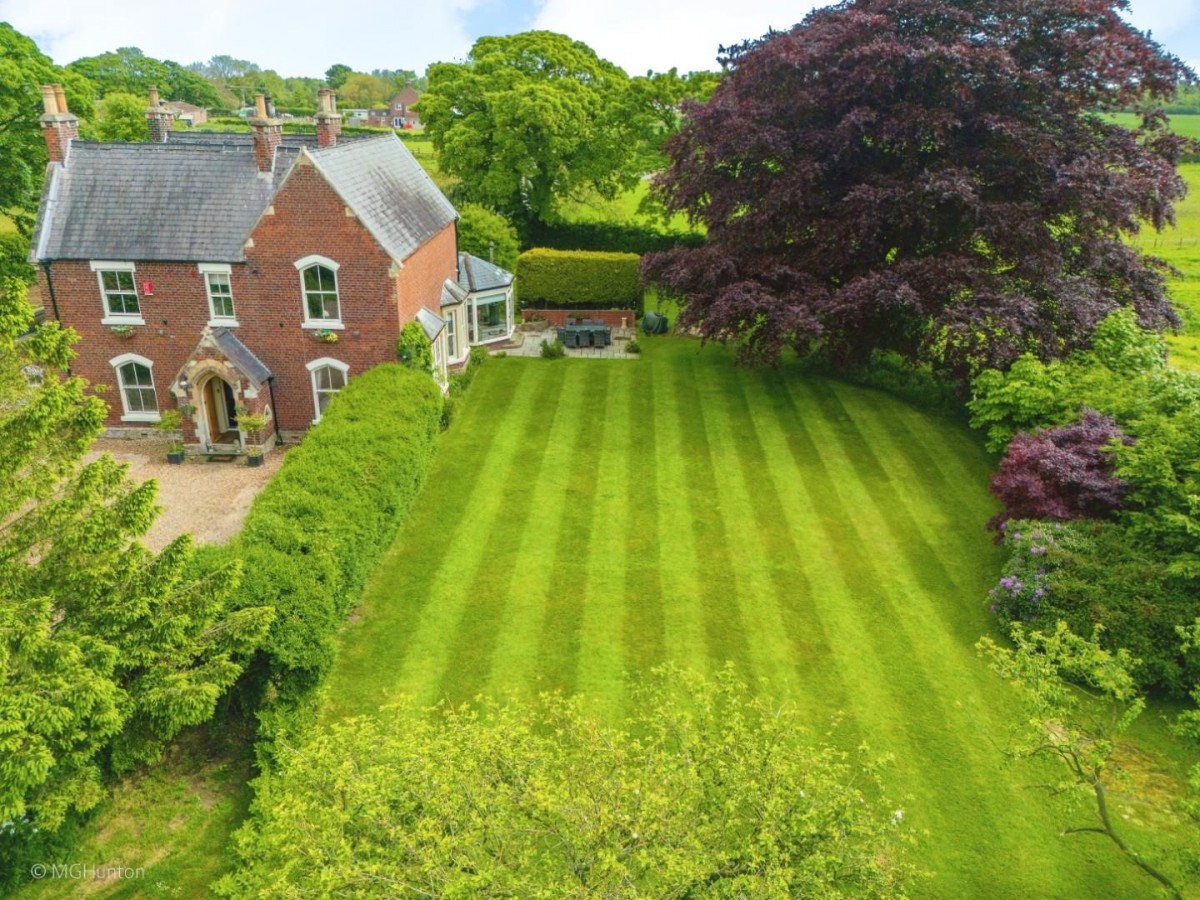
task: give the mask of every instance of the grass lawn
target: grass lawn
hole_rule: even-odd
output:
[[[1180,170],[1189,184],[1189,194],[1176,208],[1177,227],[1160,233],[1147,229],[1134,240],[1143,250],[1164,259],[1182,273],[1182,277],[1171,280],[1170,289],[1172,298],[1179,307],[1185,326],[1180,334],[1167,336],[1173,362],[1180,367],[1200,371],[1200,162],[1181,165]],[[1190,117],[1200,120],[1200,116]]]
[[[752,371],[734,367],[727,352],[685,339],[648,339],[639,361],[497,359],[488,363],[465,400],[406,528],[375,574],[355,621],[345,628],[323,718],[373,712],[404,693],[424,702],[469,700],[483,693],[524,696],[554,687],[584,694],[607,719],[619,723],[627,701],[627,680],[666,660],[710,672],[728,659],[767,690],[788,695],[822,733],[839,710],[847,716],[832,739],[895,754],[888,781],[923,838],[921,861],[935,873],[920,893],[948,897],[1148,897],[1150,882],[1096,838],[1058,836],[1074,820],[1025,785],[1046,773],[1004,767],[996,745],[1013,710],[1009,690],[989,673],[973,652],[974,641],[992,628],[984,600],[1001,560],[982,524],[995,508],[984,487],[993,464],[968,432],[880,394],[781,370]],[[1183,761],[1170,757],[1144,768],[1159,778],[1176,778]],[[1148,715],[1148,734],[1154,747],[1173,747]],[[1139,821],[1152,809],[1131,800],[1121,812]],[[1131,842],[1144,848],[1152,837],[1130,824]]]
[[[39,898],[86,897],[107,900],[166,897],[204,897],[210,883],[225,872],[232,860],[225,849],[230,835],[246,816],[250,802],[251,752],[248,746],[233,746],[222,739],[212,739],[201,729],[175,743],[162,763],[119,782],[112,795],[96,812],[79,846],[59,859],[44,859],[44,864],[143,869],[143,873],[127,878],[68,880],[49,878],[28,884],[13,895],[24,900]]]

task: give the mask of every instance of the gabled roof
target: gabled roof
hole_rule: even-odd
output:
[[[420,95],[410,84],[406,84],[404,88],[396,95],[392,99],[392,104],[399,103],[409,106],[416,103],[420,99]]]
[[[492,263],[464,252],[459,254],[459,263],[458,282],[465,291],[475,292],[505,288],[514,282],[514,275]]]
[[[288,169],[296,151],[280,150],[273,177],[260,177],[252,152],[226,151],[219,147],[190,144],[151,144],[88,143],[75,141],[71,146],[66,166],[51,165],[30,255],[43,259],[99,259],[236,261],[242,259],[243,243]]]
[[[446,279],[443,285],[440,303],[440,307],[445,307],[459,304],[465,301],[468,296],[468,292],[453,279]]]
[[[272,376],[270,369],[228,328],[219,327],[211,329],[213,339],[230,364],[240,371],[251,385],[260,385]]]
[[[434,341],[445,326],[445,321],[439,316],[427,308],[423,307],[416,313],[416,319],[421,325],[426,335],[430,341]]]
[[[381,137],[309,151],[315,165],[380,244],[394,259],[403,261],[428,240],[457,219],[457,212],[402,142],[393,133]]]
[[[285,136],[276,153],[273,175],[258,172],[251,135],[174,133],[162,144],[72,143],[66,166],[50,165],[31,251],[31,259],[65,259],[233,262],[244,260],[245,241],[303,151],[388,254],[400,262],[458,217],[453,207],[395,135],[341,141],[334,148],[316,149],[314,136]]]

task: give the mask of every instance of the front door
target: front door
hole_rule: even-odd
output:
[[[208,440],[210,444],[232,444],[238,440],[238,428],[235,399],[232,386],[219,377],[214,376],[207,381],[202,392],[205,410],[205,419],[208,429]]]
[[[208,433],[208,443],[212,444],[220,442],[221,429],[218,413],[218,397],[223,401],[224,397],[218,386],[224,383],[220,378],[212,377],[206,383],[203,390],[203,402]]]

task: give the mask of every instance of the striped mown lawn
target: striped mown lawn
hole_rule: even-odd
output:
[[[441,449],[434,470],[407,526],[372,580],[356,619],[347,627],[327,695],[325,719],[377,711],[399,695],[466,702],[484,692],[521,696],[555,687],[587,695],[600,715],[619,722],[627,701],[626,680],[665,660],[708,671],[731,659],[746,676],[795,701],[822,733],[838,711],[846,715],[831,739],[895,755],[888,782],[922,837],[921,861],[934,873],[920,893],[949,897],[1129,897],[1149,895],[1148,881],[1096,838],[1058,836],[1070,819],[1026,785],[1045,773],[1003,767],[997,747],[1013,709],[1010,695],[975,656],[973,643],[991,628],[984,599],[1000,559],[982,525],[994,509],[984,486],[992,465],[968,432],[874,392],[803,377],[791,369],[752,371],[735,367],[726,351],[679,339],[651,339],[641,361],[495,359],[480,373]],[[1151,836],[1130,826],[1133,843],[1144,846]]]

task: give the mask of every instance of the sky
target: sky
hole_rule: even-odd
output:
[[[336,4],[315,0],[206,0],[202,5],[165,0],[0,0],[0,18],[31,37],[59,65],[124,46],[136,46],[149,56],[185,64],[223,54],[252,61],[283,76],[322,76],[330,65],[342,62],[361,72],[378,68],[424,70],[430,62],[463,60],[476,37],[538,29],[558,31],[589,44],[598,54],[637,75],[677,67],[681,72],[716,68],[717,48],[793,25],[815,6],[827,5],[813,0],[503,0],[435,0],[403,4],[373,0],[340,0]],[[1130,20],[1200,72],[1200,0],[1134,0]]]

